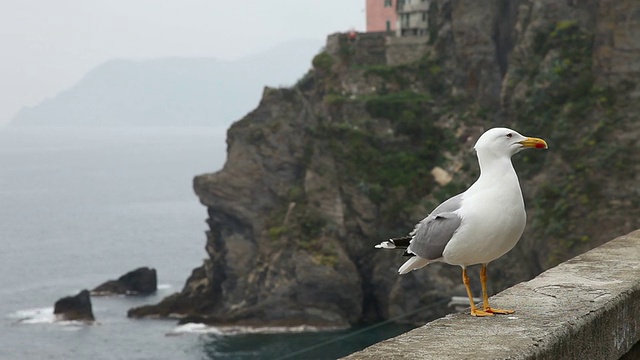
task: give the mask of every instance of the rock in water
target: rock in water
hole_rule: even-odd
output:
[[[93,322],[95,319],[92,311],[92,307],[90,299],[90,294],[88,290],[84,289],[81,292],[74,296],[70,296],[62,298],[55,302],[54,309],[54,313],[59,320],[72,320]]]
[[[123,275],[116,280],[110,280],[98,286],[91,291],[92,295],[100,296],[121,294],[130,295],[148,295],[157,292],[157,275],[155,269],[147,267],[141,267]]]

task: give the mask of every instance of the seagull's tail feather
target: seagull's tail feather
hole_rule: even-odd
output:
[[[403,237],[393,238],[383,242],[375,246],[376,248],[387,249],[405,249],[409,247],[410,241],[412,238],[412,236],[405,236]]]
[[[427,259],[417,256],[413,256],[405,262],[399,269],[398,271],[400,275],[402,275],[410,272],[411,271],[419,269],[429,264],[431,261]]]

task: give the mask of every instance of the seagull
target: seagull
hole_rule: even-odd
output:
[[[526,137],[513,130],[506,128],[492,128],[481,135],[474,146],[480,167],[480,177],[467,190],[445,201],[434,209],[428,216],[419,222],[408,236],[390,239],[377,245],[376,248],[391,249],[405,249],[405,256],[411,256],[398,270],[399,274],[405,274],[434,262],[441,262],[462,267],[462,278],[469,299],[472,316],[481,317],[497,314],[511,314],[515,311],[491,308],[489,304],[486,287],[488,264],[507,253],[516,245],[524,230],[526,222],[526,214],[519,181],[511,161],[513,155],[526,148],[548,149],[547,143],[540,138]],[[482,264],[480,276],[483,299],[483,309],[477,308],[474,302],[467,273],[467,266]]]

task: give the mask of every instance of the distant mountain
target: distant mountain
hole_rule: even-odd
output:
[[[280,45],[265,52],[235,61],[223,61],[212,58],[162,58],[142,61],[124,60],[110,60],[100,65],[85,75],[78,83],[67,90],[32,107],[23,107],[12,119],[10,125],[17,126],[183,126],[227,125],[240,118],[257,106],[264,86],[291,85],[311,67],[312,57],[319,51],[323,43],[319,40],[298,40]]]

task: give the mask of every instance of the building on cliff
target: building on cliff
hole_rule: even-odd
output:
[[[428,34],[428,28],[429,8],[431,1],[427,0],[398,0],[397,9],[398,26],[397,27],[396,32],[398,36],[423,36]]]
[[[397,23],[397,15],[396,8],[400,0],[366,0],[366,32],[391,32],[396,31]]]
[[[367,32],[393,32],[398,36],[424,36],[428,35],[429,16],[430,0],[366,0],[366,18]]]

